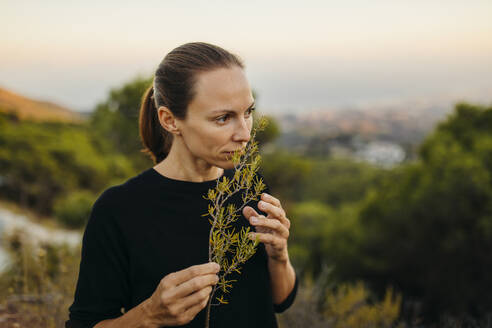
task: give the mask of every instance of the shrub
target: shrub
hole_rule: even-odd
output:
[[[295,302],[289,310],[280,316],[279,321],[282,328],[298,327],[321,328],[369,328],[404,327],[403,323],[398,324],[401,305],[401,296],[394,293],[389,287],[382,301],[373,300],[368,288],[361,282],[336,285],[330,277],[333,269],[325,266],[317,279],[304,279],[301,284]]]
[[[96,197],[93,193],[86,191],[77,191],[69,194],[64,197],[58,199],[55,204],[54,213],[57,220],[62,224],[70,228],[80,228],[84,227],[90,215],[92,206],[96,199]]]

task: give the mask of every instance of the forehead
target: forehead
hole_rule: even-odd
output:
[[[223,109],[238,110],[244,110],[248,108],[253,100],[250,86],[242,69],[236,66],[229,68],[221,68],[210,71],[199,73],[196,79],[194,87],[195,94],[187,110],[195,112],[199,112],[204,114]]]

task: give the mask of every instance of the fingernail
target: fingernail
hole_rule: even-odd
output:
[[[258,205],[260,208],[264,208],[265,204],[265,202],[261,201],[258,203]]]
[[[256,217],[251,217],[251,222],[255,224],[259,222],[258,218]]]

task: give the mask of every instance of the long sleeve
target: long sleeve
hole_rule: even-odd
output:
[[[69,316],[70,320],[65,323],[67,328],[76,328],[80,327],[91,328],[97,323],[103,320],[117,317],[122,314],[121,310],[128,303],[129,297],[128,268],[128,257],[121,233],[111,212],[112,207],[116,205],[113,200],[114,189],[110,188],[103,193],[94,204],[84,234],[82,244],[82,254],[74,301],[69,310]]]

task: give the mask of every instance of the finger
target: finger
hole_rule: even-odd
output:
[[[263,244],[268,244],[272,246],[276,249],[282,249],[286,243],[286,239],[278,237],[268,233],[261,233],[255,232],[257,233],[249,233],[248,237],[254,241],[257,237],[259,241],[265,243]]]
[[[220,267],[217,263],[213,262],[203,264],[195,265],[187,268],[170,274],[164,278],[167,284],[171,286],[176,286],[185,282],[195,277],[202,275],[214,274],[220,271]]]
[[[207,274],[209,275],[204,275],[193,278],[179,285],[168,292],[168,297],[172,297],[176,299],[183,298],[187,296],[203,289],[209,286],[214,286],[218,281],[218,276],[215,274]]]
[[[208,300],[212,291],[212,287],[208,286],[192,294],[187,296],[179,301],[179,308],[183,311],[184,311],[196,305]]]
[[[244,216],[247,220],[249,220],[251,216],[259,216],[259,214],[253,207],[249,206],[245,206],[242,211]]]
[[[289,231],[285,225],[283,225],[280,221],[272,219],[265,218],[264,216],[259,216],[261,217],[251,217],[250,222],[256,227],[262,227],[267,228],[274,232],[278,235],[282,237],[287,239],[289,236]],[[257,229],[258,232],[262,232],[260,231]]]
[[[261,199],[274,205],[275,206],[282,208],[281,201],[271,195],[267,193],[262,193],[261,198]]]
[[[262,233],[269,233],[271,230],[265,227],[259,226],[254,226],[254,231]]]
[[[264,201],[260,201],[258,204],[259,209],[267,213],[268,213],[268,217],[276,219],[282,222],[285,222],[286,217],[286,213],[283,209],[272,204]]]
[[[246,219],[250,222],[250,224],[254,226],[254,223],[250,220],[252,220],[252,218],[262,217],[266,217],[265,216],[258,214],[253,208],[249,207],[250,210],[246,210],[246,213],[244,213],[244,212],[245,210],[243,208],[243,214],[245,214]],[[268,232],[269,230],[269,229],[259,226],[255,226],[255,230],[258,232]]]
[[[207,298],[201,302],[197,303],[194,305],[188,308],[183,314],[183,315],[185,318],[189,318],[189,321],[191,321],[202,309],[206,307],[208,300],[208,298]]]

